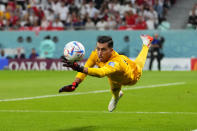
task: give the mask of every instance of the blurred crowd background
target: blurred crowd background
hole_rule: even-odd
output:
[[[174,7],[172,5],[176,4],[176,0],[1,0],[0,5],[0,30],[20,30],[31,29],[36,27],[40,29],[47,30],[51,30],[55,28],[57,30],[107,30],[114,30],[137,29],[157,29],[163,21],[167,22],[166,15],[169,9]],[[170,28],[169,23],[166,23],[166,29]],[[192,12],[196,12],[196,7],[194,7]],[[191,17],[195,14],[191,13]]]

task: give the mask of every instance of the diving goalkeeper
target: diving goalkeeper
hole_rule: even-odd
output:
[[[109,104],[108,109],[111,113],[115,108],[119,100],[123,95],[123,91],[122,93],[121,88],[123,85],[134,85],[140,78],[142,74],[142,70],[144,66],[146,60],[149,47],[153,38],[147,35],[141,35],[142,43],[143,41],[143,46],[141,51],[137,57],[135,61],[130,60],[129,58],[123,55],[119,55],[114,49],[113,51],[113,41],[111,37],[107,36],[101,36],[99,37],[96,45],[96,49],[92,52],[85,65],[83,66],[80,65],[75,62],[73,63],[70,62],[64,58],[63,58],[62,62],[65,63],[62,65],[66,67],[70,67],[74,70],[79,72],[78,73],[73,83],[70,85],[65,86],[60,89],[59,92],[69,92],[74,91],[83,80],[88,75],[96,77],[102,77],[107,76],[109,80],[110,85],[112,94],[112,98]],[[94,64],[98,66],[98,68],[93,68]]]

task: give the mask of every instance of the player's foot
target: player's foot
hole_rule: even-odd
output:
[[[152,37],[148,35],[142,35],[140,36],[143,43],[145,45],[149,47],[150,47],[152,40],[153,42],[153,37]]]
[[[123,95],[123,92],[121,91],[119,92],[119,96],[116,100],[113,96],[108,106],[108,109],[111,113],[114,109],[115,110],[117,104],[119,100]]]

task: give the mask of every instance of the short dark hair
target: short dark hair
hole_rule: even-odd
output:
[[[111,37],[109,36],[99,36],[97,42],[102,43],[108,43],[108,47],[113,48],[113,41]]]

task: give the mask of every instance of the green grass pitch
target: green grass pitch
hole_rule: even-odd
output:
[[[129,86],[123,87],[124,96],[121,98],[115,111],[111,113],[106,110],[111,97],[110,89],[107,78],[96,78],[88,76],[75,92],[71,93],[63,93],[63,95],[58,95],[58,90],[64,85],[71,84],[77,72],[69,71],[0,71],[0,131],[76,131],[100,131],[104,130],[109,131],[172,131],[191,131],[197,129],[197,72],[186,72],[182,71],[178,72],[172,72],[144,71],[141,80],[134,86]],[[34,98],[37,96],[49,96],[45,98]],[[27,100],[21,100],[25,98],[32,98]],[[171,83],[179,83],[174,85]],[[17,100],[16,98],[22,98]],[[164,84],[164,86],[159,86]]]

